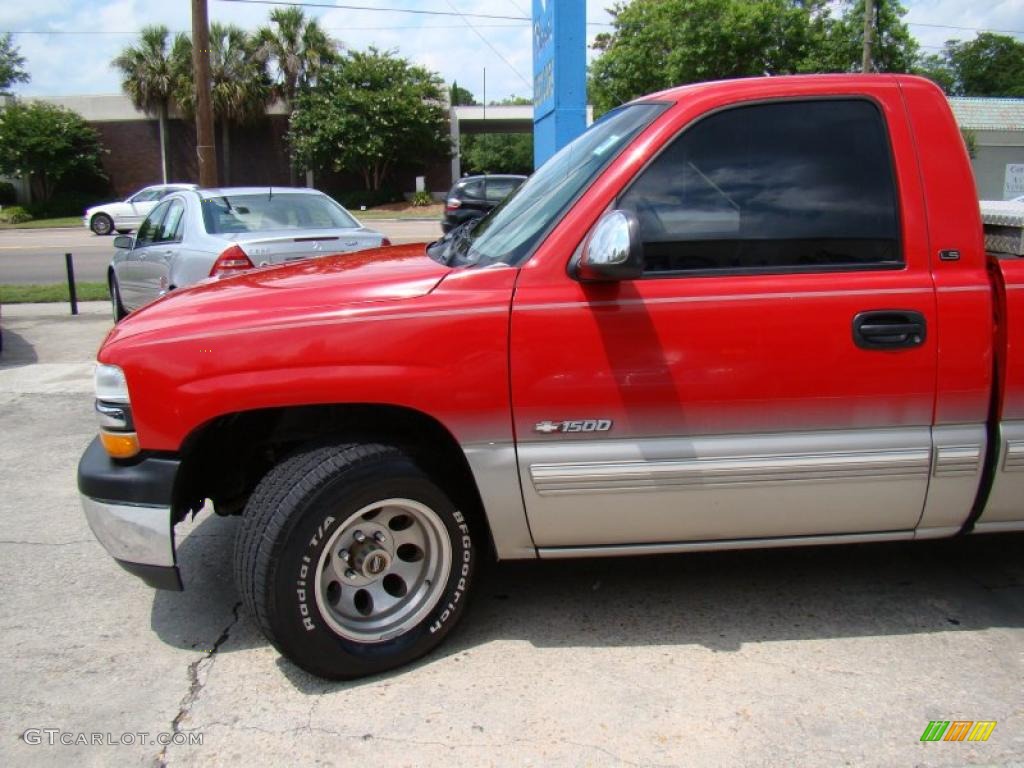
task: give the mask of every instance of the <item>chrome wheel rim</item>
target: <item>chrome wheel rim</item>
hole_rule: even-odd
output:
[[[337,529],[322,552],[318,561],[316,599],[321,616],[336,633],[348,639],[363,642],[381,642],[403,634],[421,622],[440,600],[451,571],[452,547],[446,528],[438,515],[424,504],[409,499],[393,498],[367,505],[346,519]]]
[[[108,223],[108,219],[102,216],[98,216],[93,221],[93,225],[92,227],[95,234],[102,235],[106,235],[112,230],[112,226]]]

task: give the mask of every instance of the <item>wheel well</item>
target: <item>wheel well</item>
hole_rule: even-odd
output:
[[[410,455],[413,459],[477,525],[482,525],[493,553],[491,534],[476,483],[464,453],[452,434],[437,420],[421,412],[396,406],[346,404],[291,407],[255,410],[221,416],[196,429],[185,441],[180,452],[182,459],[174,494],[174,505],[178,520],[201,507],[204,499],[212,499],[219,514],[240,514],[249,496],[266,473],[274,466],[304,445],[330,438],[343,442],[378,442],[396,446]]]

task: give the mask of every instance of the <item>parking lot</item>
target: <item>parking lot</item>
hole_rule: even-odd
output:
[[[113,237],[95,235],[83,227],[76,228],[40,229],[0,229],[0,284],[45,284],[66,280],[64,253],[71,252],[74,258],[76,280],[101,282],[106,280],[106,270],[113,253]],[[363,225],[382,232],[395,244],[434,240],[441,235],[440,222],[426,220],[366,220]]]
[[[498,564],[483,576],[464,621],[438,652],[399,672],[349,683],[329,683],[310,677],[279,657],[242,611],[231,577],[231,548],[237,521],[204,514],[179,530],[179,557],[187,588],[183,593],[154,592],[118,568],[94,540],[79,507],[75,485],[76,459],[95,432],[89,363],[109,326],[107,305],[99,302],[72,319],[62,304],[3,307],[4,352],[0,364],[0,553],[0,765],[150,765],[286,764],[389,765],[757,766],[1024,765],[1024,537],[976,537],[959,541],[686,555],[640,559]],[[986,743],[920,743],[930,720],[997,720]],[[56,729],[72,742],[100,733],[102,744],[53,744],[31,729]],[[160,745],[158,733],[200,738],[203,744]]]

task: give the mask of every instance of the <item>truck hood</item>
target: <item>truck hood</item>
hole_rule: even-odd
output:
[[[264,325],[329,314],[353,305],[409,299],[429,294],[451,270],[426,256],[424,243],[372,249],[295,262],[256,270],[230,277],[203,281],[193,286],[175,291],[133,313],[110,332],[106,345],[145,333],[167,337],[196,333],[213,334],[223,330]]]

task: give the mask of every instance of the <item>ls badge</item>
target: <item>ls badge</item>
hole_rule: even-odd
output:
[[[543,421],[536,423],[534,430],[540,434],[607,432],[612,428],[613,422],[607,419],[588,419],[590,420]]]

